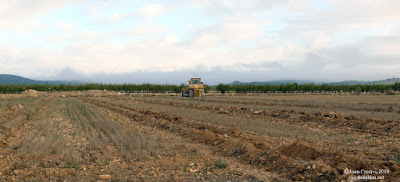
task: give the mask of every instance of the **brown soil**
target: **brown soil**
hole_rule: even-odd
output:
[[[0,106],[0,180],[9,181],[98,181],[158,181],[162,180],[171,181],[339,181],[348,179],[349,174],[345,174],[345,170],[389,170],[389,174],[374,174],[373,176],[384,175],[385,180],[396,180],[399,175],[400,147],[399,121],[380,119],[368,119],[335,112],[315,112],[309,113],[290,109],[284,110],[259,109],[260,105],[288,107],[293,104],[297,107],[326,108],[332,107],[321,103],[309,104],[279,102],[269,103],[247,100],[238,105],[236,96],[225,96],[223,100],[218,96],[200,99],[190,99],[171,96],[127,96],[116,94],[104,96],[99,92],[95,97],[76,97],[47,95],[30,100],[15,98],[8,100],[11,104]],[[345,105],[335,104],[334,108],[375,112],[394,112],[394,111],[365,108],[352,109]],[[264,127],[274,127],[278,130],[289,132],[264,132],[269,129]],[[307,137],[299,137],[295,132],[304,133]],[[235,123],[227,123],[231,119]],[[270,123],[265,125],[256,123]]]

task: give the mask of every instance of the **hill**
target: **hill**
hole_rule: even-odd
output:
[[[400,78],[396,78],[392,77],[394,78],[389,78],[385,80],[383,80],[372,82],[368,82],[371,84],[375,83],[376,84],[393,84],[397,82],[399,82],[400,84]]]
[[[339,85],[354,85],[361,84],[359,85],[370,84],[393,84],[397,82],[400,82],[400,78],[396,78],[392,77],[394,78],[389,78],[385,80],[372,81],[368,82],[360,81],[353,80],[349,81],[336,82],[328,83],[326,84]]]
[[[74,85],[79,84],[79,82],[73,81],[42,81],[34,80],[26,78],[20,76],[5,74],[0,74],[0,84],[5,85],[27,85],[40,84],[38,85],[47,84],[57,85],[64,84],[70,84]]]
[[[368,82],[353,80],[352,80],[337,82],[329,82],[325,83],[319,82],[315,82],[307,80],[280,80],[264,82],[255,81],[251,82],[245,82],[235,81],[229,84],[230,85],[246,85],[250,84],[259,85],[272,85],[291,84],[295,83],[300,84],[312,84],[312,83],[316,85],[326,84],[331,85],[353,85],[362,84],[360,85],[369,84],[393,84],[397,82],[399,82],[400,84],[400,78],[389,78],[385,80],[372,81]]]
[[[294,83],[303,84],[309,84],[314,83],[313,81],[303,80],[274,80],[276,81],[261,82],[257,81],[249,82],[245,82],[235,81],[229,84],[230,85],[247,85],[251,84],[258,85],[273,85],[290,84]]]

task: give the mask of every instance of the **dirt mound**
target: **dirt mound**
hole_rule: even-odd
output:
[[[299,142],[295,142],[295,143],[287,145],[282,146],[278,151],[283,154],[289,157],[295,158],[299,158],[303,160],[310,161],[322,156],[323,155],[322,151],[320,151],[312,147],[311,147],[304,143]]]

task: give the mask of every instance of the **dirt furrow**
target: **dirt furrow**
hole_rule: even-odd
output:
[[[39,118],[41,118],[48,109],[53,103],[54,99],[46,99],[31,105],[24,110],[25,112],[10,120],[6,124],[7,130],[2,130],[2,136],[4,136],[4,145],[0,153],[0,165],[1,173],[5,174],[5,176],[0,176],[1,180],[7,179],[8,180],[15,180],[17,174],[11,172],[27,166],[22,162],[20,157],[18,157],[18,151],[24,143],[27,143],[30,139],[30,134],[32,130],[32,126],[36,123]]]
[[[366,168],[371,165],[378,166],[386,166],[390,168],[394,168],[398,167],[396,163],[386,162],[378,162],[351,157],[339,152],[332,152],[321,149],[317,149],[301,142],[284,142],[277,146],[278,141],[272,141],[264,137],[260,142],[260,137],[252,135],[236,130],[210,124],[203,124],[183,118],[163,113],[159,113],[104,101],[99,101],[91,99],[83,99],[86,101],[130,116],[136,121],[145,125],[159,127],[182,136],[189,138],[196,142],[203,143],[213,146],[215,151],[221,155],[233,157],[242,162],[258,166],[267,170],[277,171],[292,179],[312,179],[331,180],[340,178],[343,171],[346,167],[357,169]],[[314,166],[310,170],[309,166]]]
[[[286,101],[290,103],[281,103],[283,102],[278,100],[274,100],[244,99],[233,100],[229,97],[227,98],[221,97],[213,97],[209,98],[202,98],[201,101],[212,103],[219,103],[236,104],[240,104],[252,106],[279,106],[291,108],[289,107],[312,108],[316,108],[327,109],[325,108],[334,109],[343,109],[351,111],[361,111],[376,112],[399,113],[400,109],[397,104],[374,104],[374,107],[370,108],[364,107],[361,107],[367,104],[357,104],[360,105],[356,107],[352,106],[348,106],[332,103],[326,103],[320,104],[313,102],[305,103],[304,101],[301,103],[292,103],[297,101]],[[179,100],[183,100],[185,99],[177,99]]]
[[[23,109],[19,110],[21,112],[15,112],[12,117],[11,117],[6,121],[2,123],[1,124],[1,135],[3,138],[4,136],[3,141],[5,145],[10,145],[10,138],[17,138],[26,133],[37,118],[39,118],[42,113],[50,106],[54,99],[47,99],[45,100],[40,100],[31,104]]]
[[[174,173],[172,180],[177,180],[173,178],[181,176],[186,176],[185,179],[187,180],[204,179],[209,180],[216,179],[224,181],[230,179],[234,181],[250,180],[251,181],[255,180],[268,181],[272,179],[279,179],[273,174],[251,166],[239,163],[236,160],[227,158],[221,156],[224,160],[222,161],[229,161],[228,171],[215,168],[213,162],[218,159],[214,154],[213,150],[211,150],[209,146],[199,143],[193,143],[187,139],[158,127],[151,125],[143,125],[143,123],[138,123],[130,117],[132,113],[128,114],[108,108],[99,106],[98,103],[94,104],[90,100],[92,108],[93,107],[100,111],[111,119],[113,118],[116,122],[121,122],[137,129],[147,135],[150,135],[154,137],[158,137],[162,142],[162,148],[167,150],[168,155],[163,155],[161,153],[158,160],[146,162],[149,163],[153,163],[162,161],[163,166],[178,166],[179,168],[172,169],[170,168],[168,173]],[[181,165],[184,164],[184,170],[180,169],[179,165]],[[159,173],[164,174],[162,167]],[[148,165],[145,162],[144,165]]]
[[[327,127],[324,125],[316,125],[318,126],[298,124],[298,122],[289,122],[284,118],[270,118],[260,117],[261,111],[246,109],[241,109],[239,113],[229,112],[235,107],[229,107],[207,106],[202,108],[203,105],[187,104],[188,105],[172,103],[168,101],[169,105],[167,105],[161,100],[159,104],[153,100],[149,103],[138,101],[135,99],[112,98],[112,100],[122,101],[121,103],[136,107],[174,114],[184,117],[205,122],[209,122],[226,125],[236,125],[243,129],[270,136],[274,136],[283,137],[291,139],[299,139],[310,143],[321,148],[330,148],[334,151],[344,152],[351,156],[360,157],[371,160],[384,161],[398,161],[398,149],[400,145],[395,134],[391,133],[373,132],[368,132],[350,127],[343,127],[337,126]],[[316,124],[325,121],[314,118]],[[286,126],[285,124],[301,126],[301,128]],[[288,112],[287,115],[295,115],[292,113]],[[249,117],[252,113],[253,117]],[[330,117],[325,120],[330,120]],[[97,99],[104,100],[102,98]]]
[[[157,105],[170,106],[187,109],[206,111],[224,115],[232,115],[247,118],[270,120],[277,120],[281,122],[285,122],[300,126],[306,124],[312,124],[311,127],[323,129],[329,128],[334,129],[341,128],[341,131],[348,131],[360,133],[367,133],[379,136],[383,136],[389,139],[394,137],[396,138],[400,137],[400,121],[383,121],[368,119],[369,120],[358,118],[352,115],[351,117],[343,116],[333,112],[327,113],[310,113],[291,111],[287,111],[259,110],[247,107],[237,107],[218,105],[210,105],[206,103],[197,104],[184,102],[170,101],[147,99],[126,99],[117,97],[112,99],[134,102],[157,104]]]
[[[24,97],[9,101],[1,101],[4,103],[0,104],[4,106],[0,107],[0,127],[5,123],[10,120],[11,120],[19,114],[17,113],[20,113],[33,105],[40,101],[36,98],[30,97]]]

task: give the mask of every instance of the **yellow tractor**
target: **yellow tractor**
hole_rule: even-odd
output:
[[[205,95],[205,92],[203,82],[201,82],[201,78],[192,78],[188,81],[190,85],[183,88],[182,89],[182,97],[201,97]]]

